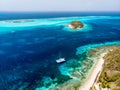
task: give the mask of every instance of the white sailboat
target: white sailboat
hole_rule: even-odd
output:
[[[57,63],[61,63],[66,61],[65,58],[60,58],[56,60]]]
[[[57,63],[61,63],[66,61],[65,58],[61,58],[59,54],[59,59],[56,60]]]

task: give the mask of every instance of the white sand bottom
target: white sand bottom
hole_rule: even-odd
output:
[[[91,72],[88,77],[85,81],[86,82],[82,82],[84,83],[80,86],[79,90],[89,90],[90,88],[94,83],[94,81],[95,81],[98,74],[99,73],[101,73],[99,72],[103,69],[102,68],[104,61],[103,57],[104,57],[107,52],[103,53],[102,53],[99,59],[96,63],[94,67],[92,68],[90,72]]]

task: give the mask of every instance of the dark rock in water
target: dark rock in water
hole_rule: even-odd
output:
[[[73,29],[77,30],[75,29],[83,28],[84,26],[84,25],[82,22],[78,21],[73,21],[68,25],[69,27],[69,28]]]
[[[52,79],[55,79],[55,75],[53,73],[51,76]]]

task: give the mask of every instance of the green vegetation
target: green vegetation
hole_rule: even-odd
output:
[[[82,22],[78,21],[73,21],[69,24],[73,27],[73,29],[83,28],[84,26],[84,24]]]
[[[120,89],[114,88],[111,90],[120,90]]]
[[[120,90],[120,46],[117,46],[112,49],[114,50],[112,50],[104,57],[105,61],[103,68],[103,70],[99,78],[100,86],[103,88],[111,88],[111,90]]]
[[[90,87],[90,89],[88,90],[96,90],[96,88],[94,87]]]

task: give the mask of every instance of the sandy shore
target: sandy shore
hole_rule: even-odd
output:
[[[90,88],[94,83],[96,79],[96,78],[100,72],[101,72],[104,61],[103,57],[104,57],[107,52],[101,54],[99,59],[92,68],[89,75],[88,76],[88,77],[83,84],[84,85],[80,85],[82,86],[78,89],[81,90],[89,90]]]

